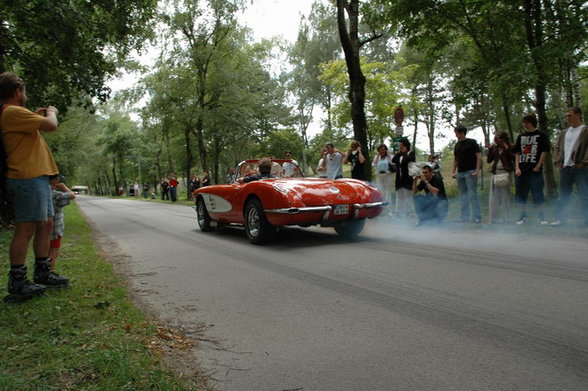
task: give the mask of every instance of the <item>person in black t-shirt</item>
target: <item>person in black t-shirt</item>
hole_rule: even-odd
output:
[[[422,175],[414,177],[412,189],[414,196],[415,210],[417,214],[418,218],[417,226],[429,221],[438,222],[442,222],[445,218],[447,214],[448,206],[443,180],[439,176],[435,174],[430,166],[424,166],[422,169]],[[416,194],[423,190],[426,194]]]
[[[353,139],[350,149],[348,150],[343,162],[345,164],[351,164],[352,167],[351,172],[351,177],[354,179],[364,180],[364,166],[365,158],[361,150],[361,146],[359,142]]]
[[[454,131],[458,141],[455,146],[454,151],[454,160],[453,164],[452,175],[457,181],[461,204],[461,213],[460,222],[465,222],[469,220],[470,210],[470,205],[472,209],[473,220],[476,224],[481,222],[481,213],[477,190],[477,180],[481,165],[481,152],[476,140],[466,138],[467,129],[463,126],[457,126]]]
[[[542,167],[550,149],[550,145],[549,140],[546,134],[536,129],[537,123],[537,116],[533,113],[529,113],[522,117],[523,126],[526,131],[518,135],[513,151],[515,155],[515,200],[520,206],[522,212],[516,225],[521,225],[526,223],[528,218],[526,205],[528,196],[530,191],[532,197],[533,203],[539,211],[539,220],[541,225],[547,225],[548,223],[545,218],[544,213],[544,180]]]

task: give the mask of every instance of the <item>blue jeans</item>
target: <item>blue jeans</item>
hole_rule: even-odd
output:
[[[446,199],[441,199],[434,195],[418,194],[414,196],[415,211],[420,222],[425,222],[431,220],[441,222],[446,218],[448,207],[448,203]]]
[[[15,222],[19,223],[28,222],[35,222],[46,221],[50,217],[54,216],[52,196],[49,178],[47,175],[35,178],[27,179],[20,179],[6,178],[7,199],[13,203]]]
[[[477,192],[477,176],[472,176],[473,170],[463,172],[458,172],[456,176],[461,204],[461,220],[469,220],[470,210],[470,204],[472,209],[472,214],[474,219],[481,219],[480,205]]]
[[[533,203],[536,206],[543,204],[545,199],[543,191],[544,187],[544,181],[543,172],[527,171],[529,172],[523,172],[519,177],[515,177],[515,199],[518,204],[526,204],[530,192],[532,197]]]
[[[581,206],[581,213],[583,217],[585,225],[588,225],[588,168],[581,169],[573,167],[565,167],[560,170],[560,197],[557,204],[556,214],[556,218],[564,222],[567,220],[567,208],[571,195],[574,183],[576,184]]]

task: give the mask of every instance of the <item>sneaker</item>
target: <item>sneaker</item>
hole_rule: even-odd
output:
[[[10,295],[20,296],[24,297],[39,296],[45,292],[46,288],[45,286],[32,283],[27,277],[27,269],[25,265],[21,267],[16,269],[11,269],[9,272],[8,287],[8,291]]]
[[[481,218],[476,218],[472,221],[475,223],[481,223]]]
[[[557,219],[559,220],[556,220],[550,223],[550,226],[555,227],[556,227],[560,226],[564,224],[561,220]]]
[[[549,225],[549,222],[546,220],[545,219],[541,219],[540,221],[540,225]]]
[[[69,280],[65,277],[59,275],[51,271],[50,272],[51,260],[47,259],[42,261],[37,261],[35,265],[34,278],[34,282],[38,284],[42,284],[49,288],[55,288],[64,287],[69,284]]]
[[[527,217],[521,217],[519,221],[516,222],[517,225],[522,225],[526,224],[527,220]]]

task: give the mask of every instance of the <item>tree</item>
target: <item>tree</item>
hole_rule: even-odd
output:
[[[339,35],[344,53],[349,79],[349,89],[348,98],[351,105],[351,116],[353,125],[354,137],[362,145],[368,145],[367,130],[367,124],[365,112],[365,89],[366,79],[362,71],[360,57],[360,51],[363,46],[371,41],[380,38],[382,34],[371,33],[367,38],[360,39],[360,19],[359,0],[337,0],[336,4],[337,10],[337,18]],[[364,165],[364,176],[367,180],[371,180],[372,171],[370,165]],[[369,152],[366,148],[365,154],[368,161],[370,161]]]
[[[156,0],[87,1],[83,0],[60,1],[38,0],[20,1],[6,0],[0,8],[0,72],[11,70],[16,72],[26,81],[30,106],[41,107],[49,102],[58,107],[64,112],[71,102],[81,96],[98,98],[104,101],[110,92],[104,83],[111,77],[132,49],[139,49],[151,32],[151,24],[157,4]]]
[[[513,105],[526,100],[526,91],[531,88],[535,91],[532,103],[539,118],[539,128],[552,135],[554,129],[550,126],[547,111],[547,93],[550,86],[561,88],[562,70],[575,68],[586,56],[585,50],[588,37],[586,26],[588,11],[583,0],[528,0],[483,2],[476,0],[464,0],[452,2],[398,0],[391,3],[384,0],[373,0],[384,11],[376,16],[383,21],[396,22],[400,35],[407,38],[410,44],[438,51],[459,41],[476,48],[480,62],[486,68],[489,84],[489,91],[494,97],[493,101],[501,102],[506,123],[510,125],[510,112]],[[546,162],[547,193],[550,194],[553,186],[553,166]],[[551,65],[560,63],[562,67]]]

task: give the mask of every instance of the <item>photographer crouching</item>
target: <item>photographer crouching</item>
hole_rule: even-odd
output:
[[[414,177],[412,190],[414,195],[415,210],[418,218],[417,226],[430,222],[435,223],[441,223],[446,217],[448,209],[448,204],[443,181],[440,177],[435,174],[430,166],[427,165],[422,168],[422,174]],[[424,190],[424,194],[416,194]]]

